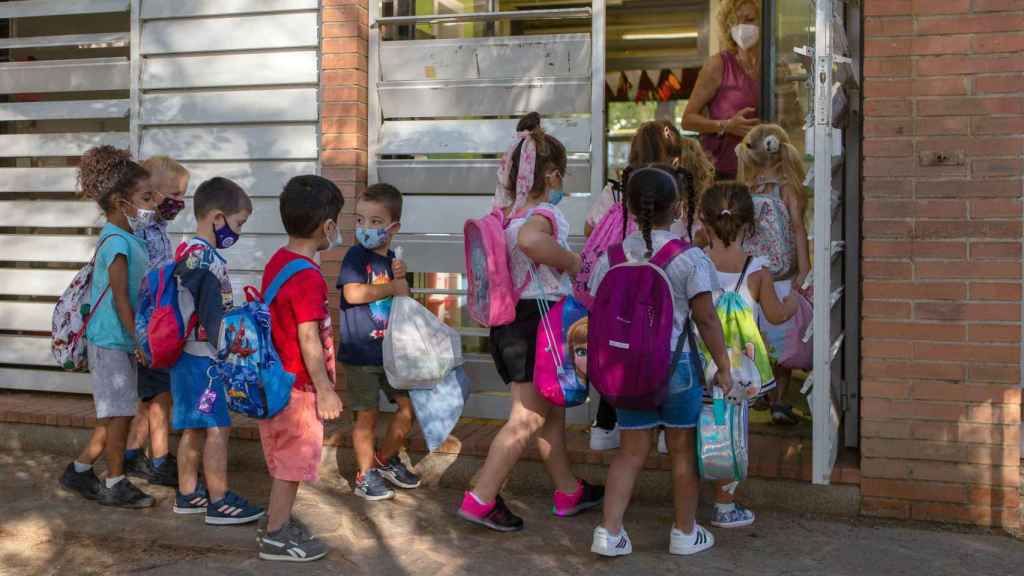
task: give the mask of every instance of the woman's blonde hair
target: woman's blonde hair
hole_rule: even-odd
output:
[[[738,164],[737,179],[754,190],[758,176],[768,169],[774,169],[783,179],[783,183],[790,186],[800,199],[802,209],[805,201],[804,184],[806,173],[802,155],[791,143],[788,133],[781,127],[775,124],[761,124],[750,131],[736,149]]]
[[[737,22],[736,12],[743,6],[748,4],[753,6],[759,16],[762,12],[762,7],[761,0],[724,0],[719,7],[716,17],[720,42],[731,51],[736,51],[740,49],[731,35],[731,29]]]

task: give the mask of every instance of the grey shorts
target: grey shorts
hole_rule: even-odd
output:
[[[130,417],[136,414],[139,398],[136,360],[132,354],[124,351],[100,347],[87,343],[87,350],[89,369],[92,376],[92,393],[94,400],[97,418]]]
[[[346,393],[347,397],[346,408],[355,412],[379,409],[379,398],[382,391],[390,403],[395,403],[395,396],[408,396],[408,392],[394,389],[388,382],[383,367],[379,366],[356,366],[344,364],[346,380]]]

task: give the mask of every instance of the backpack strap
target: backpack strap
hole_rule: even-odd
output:
[[[607,253],[610,267],[622,264],[627,261],[623,246],[622,244],[616,244],[608,247]]]
[[[668,242],[651,258],[650,263],[664,270],[676,257],[682,254],[691,247],[688,243],[680,239],[673,239]]]
[[[733,291],[738,293],[742,287],[751,263],[752,263],[753,257],[748,255],[746,259],[738,281]]]
[[[298,258],[293,260],[283,267],[274,278],[269,286],[263,295],[264,303],[269,307],[279,291],[289,279],[299,272],[308,269],[315,269],[315,265],[303,258]]]
[[[683,350],[687,342],[689,343],[690,353],[692,355],[699,352],[694,334],[692,328],[692,316],[687,318],[682,331],[677,339],[675,348],[673,352],[670,366],[669,379],[673,377],[675,371],[675,367],[682,358]],[[703,368],[702,366],[694,366],[695,370],[699,373],[699,376],[702,387],[705,387]]]

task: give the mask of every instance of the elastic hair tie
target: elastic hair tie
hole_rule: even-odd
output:
[[[724,209],[720,211],[720,216],[730,216],[732,215],[732,211],[728,209]]]

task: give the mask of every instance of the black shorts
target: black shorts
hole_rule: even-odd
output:
[[[138,376],[138,394],[140,400],[146,402],[151,400],[158,395],[165,392],[170,392],[170,372],[167,370],[159,370],[149,368],[139,365],[137,370]]]
[[[510,324],[491,328],[489,341],[491,354],[499,374],[506,384],[513,382],[531,382],[533,378],[537,332],[541,317],[537,300],[520,300],[516,306],[516,319]]]

